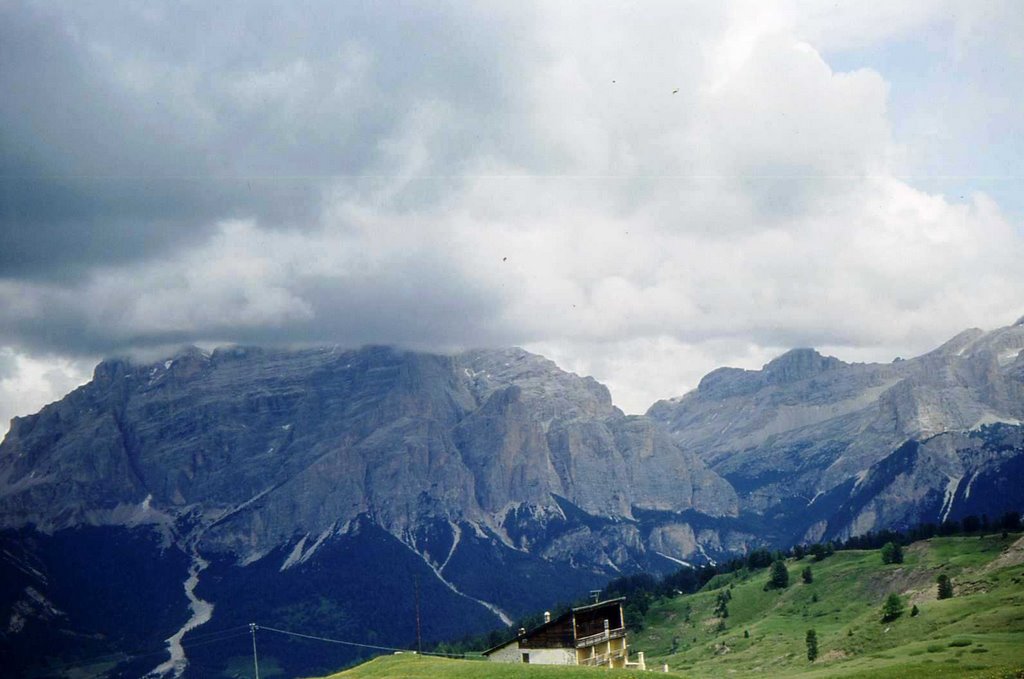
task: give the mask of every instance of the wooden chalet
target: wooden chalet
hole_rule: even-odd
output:
[[[628,666],[644,669],[643,653],[638,654],[637,662],[629,662],[627,641],[622,606],[624,598],[616,598],[574,608],[553,620],[547,612],[543,624],[529,631],[521,629],[515,638],[485,651],[484,655],[494,662],[601,666],[619,668]]]

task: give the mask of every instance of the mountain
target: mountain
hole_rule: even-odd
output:
[[[624,573],[673,570],[766,546],[839,538],[868,531],[1023,509],[1024,426],[1024,323],[990,332],[967,331],[926,356],[884,364],[849,364],[807,348],[788,352],[757,371],[722,368],[707,375],[694,392],[655,404],[645,416],[627,416],[614,407],[607,388],[520,349],[471,351],[449,357],[387,348],[278,350],[230,346],[207,353],[193,347],[153,364],[111,358],[97,366],[92,381],[34,415],[14,420],[0,452],[0,665],[24,676],[222,675],[240,672],[251,653],[248,622],[368,645],[405,648],[510,624],[511,619],[572,599]],[[265,648],[267,665],[289,675],[324,673],[371,652],[360,646],[315,647],[292,637]]]
[[[968,513],[999,512],[1024,506],[1024,492],[1017,483],[1008,482],[1019,470],[1022,449],[1020,427],[1024,412],[1024,318],[1015,325],[988,332],[967,330],[925,356],[883,364],[849,364],[809,349],[793,349],[756,371],[723,368],[706,375],[693,393],[654,404],[646,414],[663,424],[680,446],[695,453],[732,484],[739,495],[742,514],[761,517],[777,531],[780,543],[847,536],[871,530],[956,518]]]
[[[738,501],[730,485],[648,418],[623,416],[602,384],[561,371],[552,362],[520,350],[478,351],[447,357],[388,349],[276,351],[235,347],[206,353],[194,348],[152,365],[110,359],[97,367],[92,381],[34,415],[16,419],[0,448],[0,513],[6,573],[14,583],[1,603],[20,617],[4,631],[2,652],[25,665],[38,650],[65,647],[77,658],[113,651],[151,651],[175,632],[171,661],[159,671],[179,671],[204,652],[186,652],[189,627],[218,630],[251,622],[314,629],[359,643],[410,644],[417,597],[428,609],[422,633],[433,640],[485,628],[586,591],[622,571],[675,568],[683,558],[741,547],[755,537],[717,528],[716,522],[737,517]],[[143,626],[124,631],[116,620],[81,612],[72,600],[102,595],[68,592],[64,549],[80,556],[86,570],[95,570],[87,554],[99,552],[112,563],[148,562],[165,605]],[[161,665],[160,657],[126,661],[119,670],[129,676]],[[126,569],[121,597],[142,597],[138,575]],[[75,578],[83,590],[103,590],[112,583]],[[318,669],[298,662],[289,671]]]

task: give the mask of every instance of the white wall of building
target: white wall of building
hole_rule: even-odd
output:
[[[488,659],[495,662],[514,663],[522,662],[522,652],[519,647],[518,640],[514,640],[503,646],[488,655]]]
[[[523,663],[523,653],[529,654],[529,664],[562,665],[576,665],[576,654],[574,649],[530,649],[520,648],[517,639],[492,652],[488,657],[490,661],[509,663]]]
[[[554,649],[519,649],[521,653],[529,653],[530,661],[531,664],[562,665],[576,665],[576,653],[574,649],[566,649],[556,648]]]

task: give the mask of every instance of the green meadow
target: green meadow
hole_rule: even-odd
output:
[[[648,610],[643,629],[630,635],[631,655],[644,650],[649,668],[669,667],[672,674],[687,677],[736,677],[757,676],[933,678],[947,676],[1024,677],[1024,538],[1019,534],[976,537],[938,537],[906,546],[903,564],[883,564],[879,550],[839,551],[821,561],[788,559],[789,585],[782,589],[765,589],[770,569],[745,570],[718,575],[697,593],[658,600]],[[453,660],[410,655],[381,657],[335,676],[339,679],[390,677],[397,679],[434,679],[608,677],[608,670],[496,664],[477,660]],[[895,592],[905,607],[900,617],[883,623],[881,609],[886,598]],[[936,580],[941,573],[952,578],[954,597],[938,600]],[[813,628],[817,637],[817,659],[808,661],[806,635]],[[616,670],[613,675],[625,678],[652,675],[634,670]],[[800,574],[809,565],[813,582],[805,583]],[[719,598],[727,598],[727,616],[720,615]]]
[[[742,571],[715,577],[700,593],[659,601],[648,612],[645,629],[632,637],[632,648],[646,651],[650,663],[664,663],[686,676],[792,675],[843,677],[1015,676],[1024,666],[1024,542],[1019,535],[999,536],[945,537],[918,542],[905,548],[905,563],[884,565],[879,550],[840,551],[818,562],[808,558],[787,561],[790,584],[785,589],[765,590],[768,570]],[[899,595],[906,606],[902,616],[882,623],[882,604],[890,593]],[[954,582],[955,597],[938,601],[936,579],[944,573]],[[807,659],[806,632],[812,628],[817,634],[818,656],[813,663]],[[728,617],[715,615],[716,598],[722,591],[729,591]],[[802,582],[801,571],[809,565],[814,579],[809,584]]]
[[[527,679],[608,679],[610,670],[595,668],[492,663],[484,660],[459,660],[403,654],[379,657],[350,670],[331,676],[330,679],[513,679],[521,677]],[[629,679],[648,679],[652,676],[650,672],[620,669],[611,671],[616,678]]]

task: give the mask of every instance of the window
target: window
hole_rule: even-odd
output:
[[[522,652],[522,662],[528,664],[530,661],[529,654],[528,652],[524,652],[523,654]]]

